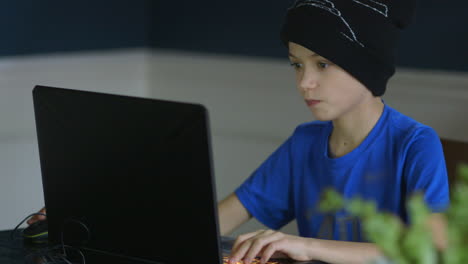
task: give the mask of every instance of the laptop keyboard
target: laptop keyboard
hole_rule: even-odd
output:
[[[257,258],[253,259],[251,263],[254,264],[260,264],[261,262],[260,263],[260,258]],[[223,256],[223,263],[225,264],[229,264],[229,258],[225,256],[224,258]],[[267,261],[266,264],[279,264],[279,262],[273,261]],[[241,261],[239,261],[234,264],[242,264],[245,262]]]

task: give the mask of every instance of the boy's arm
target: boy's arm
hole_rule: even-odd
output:
[[[310,244],[310,254],[313,260],[318,260],[329,263],[338,264],[365,264],[382,256],[381,252],[376,245],[371,243],[355,242],[337,241],[333,240],[311,239]]]
[[[317,260],[335,264],[342,264],[351,263],[364,264],[383,255],[379,248],[375,244],[359,242],[349,242],[300,237],[286,234],[272,230],[262,230],[238,237],[233,247],[231,254],[231,263],[235,263],[240,260],[244,260],[244,263],[249,264],[252,259],[259,254],[263,256],[264,260],[268,260],[272,255],[277,253],[288,256],[293,259],[301,261]],[[440,251],[447,247],[446,228],[446,221],[443,215],[439,214],[433,214],[428,220],[428,226],[433,235],[433,240],[436,246]]]
[[[218,203],[218,214],[219,218],[220,230],[221,235],[226,235],[232,232],[238,227],[252,218],[252,217],[242,204],[237,197],[235,193],[233,193]]]
[[[448,245],[447,226],[447,219],[445,215],[440,213],[432,213],[428,220],[428,226],[429,228],[432,232],[432,238],[433,242],[437,249],[441,250],[445,250],[446,249]]]
[[[312,239],[310,246],[311,255],[316,259],[329,263],[333,263],[337,264],[342,263],[367,263],[371,260],[375,259],[382,255],[382,253],[375,244],[370,243],[350,242],[327,240],[320,240]],[[446,225],[446,220],[444,215],[437,213],[433,213],[428,220],[428,227],[432,234],[434,245],[440,250],[447,248]]]
[[[337,241],[295,236],[272,230],[260,230],[255,232],[249,233],[238,237],[235,242],[230,257],[230,263],[234,264],[241,260],[246,264],[252,264],[252,260],[259,255],[263,264],[271,258],[275,258],[288,257],[297,261],[320,261],[332,264],[366,264],[382,255],[379,249],[375,245],[370,243]]]

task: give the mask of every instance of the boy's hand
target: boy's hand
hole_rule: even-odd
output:
[[[271,257],[275,258],[288,257],[298,261],[305,261],[312,260],[308,253],[309,241],[310,239],[297,236],[288,235],[274,230],[259,230],[259,231],[242,235],[237,238],[232,249],[230,259],[231,263],[235,263],[243,259],[244,264],[250,264],[254,258],[258,256],[261,257],[261,262],[264,263],[268,261]]]
[[[28,225],[30,225],[36,222],[45,220],[46,218],[46,216],[40,215],[34,215],[34,216],[30,218],[27,222]],[[41,209],[38,213],[41,213],[46,214],[46,209],[45,207]]]

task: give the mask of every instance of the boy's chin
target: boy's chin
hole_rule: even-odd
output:
[[[323,115],[313,113],[313,118],[314,116],[315,120],[320,121],[330,121],[334,119],[328,115],[325,115],[321,114]]]
[[[327,122],[325,121],[330,121],[333,119],[319,118],[315,118],[315,120],[320,121]]]

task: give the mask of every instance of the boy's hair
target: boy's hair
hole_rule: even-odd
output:
[[[280,36],[283,43],[287,46],[289,41],[299,44],[332,61],[352,75],[369,89],[374,96],[380,96],[384,94],[388,79],[395,73],[395,54],[400,31],[409,24],[415,9],[415,0],[298,0],[288,9]]]

